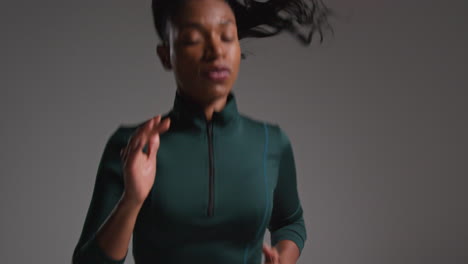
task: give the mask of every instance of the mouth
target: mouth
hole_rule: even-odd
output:
[[[220,66],[218,67],[213,67],[207,70],[202,72],[202,76],[212,81],[217,81],[217,82],[226,80],[230,77],[231,73],[230,69],[228,67]]]

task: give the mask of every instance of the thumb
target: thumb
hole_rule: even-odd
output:
[[[279,257],[278,253],[275,248],[270,247],[270,246],[265,243],[263,245],[263,252],[265,256],[265,264],[274,264],[279,263]]]

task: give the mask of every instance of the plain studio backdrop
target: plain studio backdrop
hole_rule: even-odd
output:
[[[328,0],[328,4],[342,16],[332,21],[336,36],[329,34],[321,46],[316,39],[310,47],[303,47],[288,34],[264,40],[247,39],[242,41],[242,49],[250,56],[241,62],[239,77],[234,87],[240,111],[255,118],[276,123],[283,127],[291,139],[296,159],[298,184],[308,235],[308,239],[299,263],[342,264],[411,264],[468,263],[468,139],[468,34],[468,1],[364,1]],[[149,1],[100,0],[64,1],[11,1],[1,1],[0,16],[1,106],[1,193],[0,255],[3,263],[69,263],[83,225],[90,200],[99,161],[107,138],[121,124],[135,124],[170,109],[175,95],[175,86],[172,74],[164,71],[156,55],[157,38],[153,27]],[[134,263],[131,252],[126,263]]]

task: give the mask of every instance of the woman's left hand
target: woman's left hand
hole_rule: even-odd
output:
[[[263,252],[265,256],[265,264],[281,264],[280,261],[279,254],[276,248],[275,247],[271,247],[268,245],[264,243],[263,246]]]

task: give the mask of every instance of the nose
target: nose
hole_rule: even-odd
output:
[[[214,60],[224,55],[224,50],[225,48],[222,43],[220,39],[216,37],[211,37],[207,43],[207,45],[205,49],[205,58],[208,60]]]

